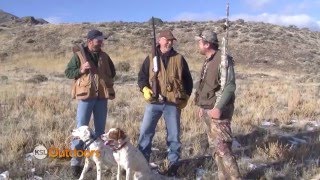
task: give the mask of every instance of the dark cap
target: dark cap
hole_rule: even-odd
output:
[[[101,40],[106,39],[106,38],[101,31],[94,29],[92,30],[90,30],[87,35],[87,39],[93,40],[91,39],[97,39]]]
[[[214,31],[208,30],[203,31],[201,34],[200,33],[197,37],[196,35],[195,38],[197,40],[203,40],[207,42],[215,44],[219,44],[218,37],[217,39],[217,35]]]
[[[159,38],[164,37],[169,40],[177,40],[173,35],[171,31],[169,30],[162,30],[161,32],[160,30],[159,37]]]

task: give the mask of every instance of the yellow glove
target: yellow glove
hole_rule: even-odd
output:
[[[152,95],[153,93],[151,89],[146,86],[145,86],[142,91],[145,99],[146,101],[150,101],[152,99]]]
[[[189,96],[186,96],[188,97],[184,100],[179,104],[178,103],[178,108],[182,110],[182,109],[186,107],[188,103]]]

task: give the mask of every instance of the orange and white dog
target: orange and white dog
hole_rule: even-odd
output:
[[[120,167],[126,170],[126,180],[128,180],[132,178],[140,180],[161,179],[165,178],[158,174],[153,173],[147,161],[141,152],[130,143],[124,131],[119,128],[111,128],[108,133],[101,135],[101,139],[105,141],[105,144],[110,146],[113,150],[114,158],[118,164],[118,172],[117,179],[120,179]]]

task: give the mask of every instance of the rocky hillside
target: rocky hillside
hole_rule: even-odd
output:
[[[287,27],[264,23],[246,22],[242,19],[231,22],[229,37],[230,50],[234,57],[236,62],[249,67],[262,69],[271,68],[288,71],[297,71],[297,73],[317,74],[320,64],[320,32],[311,31],[305,28],[300,29],[293,26]],[[144,52],[149,52],[152,37],[151,26],[148,22],[142,23],[114,22],[94,24],[89,23],[75,24],[67,24],[55,25],[51,24],[31,25],[31,23],[0,23],[0,39],[3,43],[0,46],[0,60],[5,61],[10,60],[10,56],[19,53],[31,52],[42,53],[52,53],[56,55],[64,55],[71,52],[71,48],[74,43],[81,42],[89,29],[96,28],[111,36],[106,43],[106,49],[109,51],[120,53],[127,47]],[[200,57],[196,51],[196,45],[193,37],[204,29],[213,29],[220,34],[220,39],[224,35],[223,24],[223,20],[218,21],[200,22],[183,21],[181,22],[165,22],[157,26],[157,30],[166,28],[171,29],[177,38],[176,48],[190,61],[197,61]],[[15,16],[7,16],[10,18],[15,18]]]
[[[7,14],[8,21],[0,23],[0,114],[0,180],[2,172],[10,172],[10,179],[71,179],[70,159],[63,157],[39,160],[34,157],[32,152],[37,145],[41,144],[46,147],[69,148],[71,139],[70,132],[76,125],[76,101],[70,98],[70,86],[74,80],[67,79],[64,73],[65,68],[72,55],[73,44],[82,42],[89,29],[97,28],[110,37],[105,42],[104,50],[108,52],[115,64],[117,71],[115,82],[116,98],[108,103],[108,117],[106,129],[119,126],[125,130],[132,143],[136,146],[146,103],[137,85],[137,72],[146,54],[150,52],[152,33],[150,21],[142,23],[115,22],[101,23],[59,24],[61,25],[28,23]],[[311,179],[320,172],[320,108],[320,56],[319,49],[320,33],[304,29],[299,29],[294,26],[286,27],[263,23],[246,22],[242,19],[231,22],[229,37],[230,52],[234,55],[237,84],[235,108],[232,123],[234,139],[232,147],[244,179]],[[181,113],[181,164],[178,170],[178,178],[212,180],[217,179],[217,167],[212,160],[204,123],[198,120],[197,108],[193,102],[194,94],[192,94],[187,106]],[[163,22],[158,19],[156,27],[157,32],[161,29],[171,29],[176,37],[175,48],[184,55],[190,67],[195,86],[199,78],[203,57],[199,55],[194,36],[204,29],[212,29],[218,32],[220,40],[224,35],[223,20],[204,22]],[[161,119],[156,129],[151,160],[159,165],[160,172],[166,174],[167,150],[165,124]],[[109,170],[103,170],[103,176],[107,179],[116,179],[116,171],[116,167]],[[88,179],[94,179],[97,171],[93,170],[88,172]],[[32,22],[34,18],[26,18]]]
[[[0,9],[0,23],[4,23],[10,21],[14,21],[12,20],[20,19],[18,17],[4,11]]]
[[[32,16],[28,16],[19,18],[19,17],[16,16],[6,12],[0,9],[0,24],[2,24],[2,26],[5,26],[9,24],[27,24],[31,25],[42,24],[47,24],[48,22],[41,18],[36,18]]]

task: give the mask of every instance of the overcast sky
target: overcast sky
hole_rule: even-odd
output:
[[[196,21],[217,20],[225,17],[226,1],[220,0],[163,0],[159,1],[143,0],[119,0],[115,1],[99,0],[4,0],[0,2],[0,8],[6,12],[10,13],[19,17],[28,16],[33,16],[37,18],[43,18],[52,23],[96,22],[124,21],[137,22],[147,21],[153,16],[160,18],[166,21],[192,20]],[[295,25],[299,27],[307,27],[314,30],[320,30],[320,0],[229,0],[230,4],[230,19],[235,20],[240,18],[249,21],[261,21],[269,23],[288,26],[289,25]]]

